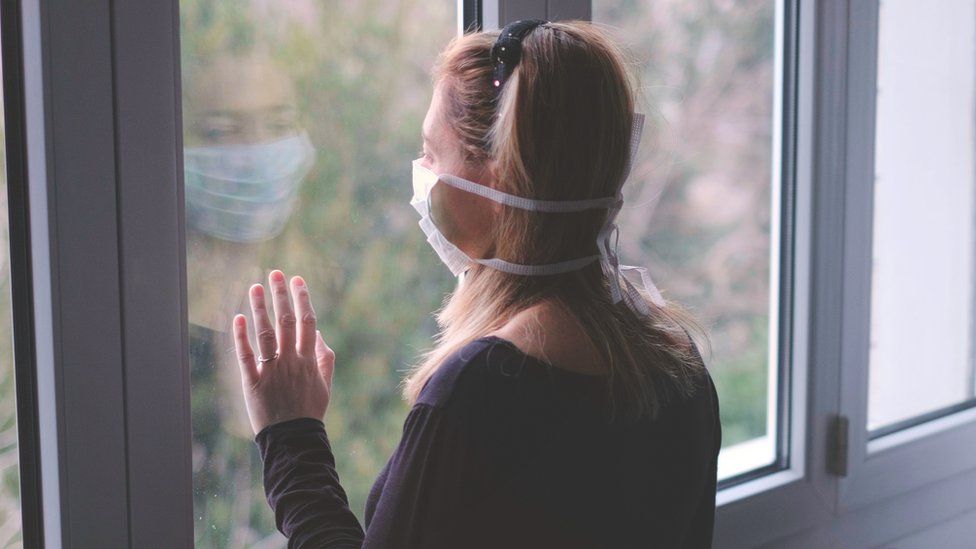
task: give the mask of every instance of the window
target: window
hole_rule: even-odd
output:
[[[976,404],[974,365],[976,258],[976,138],[972,121],[976,112],[976,28],[970,23],[976,16],[976,2],[961,0],[935,8],[912,2],[884,1],[880,3],[878,57],[870,369],[868,428],[877,437]]]
[[[272,268],[303,275],[311,288],[322,332],[337,351],[336,391],[328,413],[330,438],[334,443],[339,472],[354,512],[361,516],[371,484],[399,440],[407,408],[397,389],[405,369],[430,340],[434,326],[427,312],[435,310],[454,280],[428,247],[411,208],[410,163],[420,149],[419,131],[432,93],[429,70],[436,55],[458,29],[455,2],[333,3],[316,1],[243,3],[181,0],[181,14],[188,295],[191,373],[195,539],[198,547],[279,546],[282,540],[264,497],[261,465],[244,405],[229,326],[234,314],[248,311],[247,290],[252,283],[263,282]]]
[[[782,5],[772,0],[716,2],[594,0],[592,20],[612,25],[623,44],[639,57],[642,109],[648,112],[648,128],[626,190],[630,205],[620,212],[622,259],[647,266],[668,297],[684,304],[708,327],[714,355],[704,355],[720,395],[723,432],[720,478],[725,479],[774,463],[779,455],[776,440],[786,418],[780,416],[780,308],[780,226],[784,223],[778,202],[781,198],[779,112],[781,40],[777,41],[777,19],[782,17]]]
[[[921,9],[913,2],[888,1],[852,4],[849,21],[849,74],[857,76],[848,83],[848,161],[845,192],[843,305],[839,316],[845,341],[839,357],[843,366],[839,386],[841,412],[849,424],[847,462],[839,483],[839,503],[849,507],[906,501],[923,490],[938,493],[944,502],[953,486],[972,485],[974,470],[970,449],[976,441],[973,377],[973,225],[972,120],[974,92],[972,67],[974,32],[964,21],[976,13],[973,0],[961,0]]]
[[[521,18],[589,18],[610,25],[641,63],[647,132],[627,191],[633,205],[621,216],[622,259],[647,265],[662,289],[706,322],[714,345],[709,364],[720,388],[725,436],[715,530],[715,546],[889,546],[954,517],[971,516],[976,434],[973,369],[973,103],[974,2],[727,0],[364,3],[175,0],[171,2],[81,4],[39,0],[2,3],[7,196],[11,247],[0,263],[0,544],[93,547],[282,547],[261,489],[261,471],[225,326],[244,305],[245,289],[275,267],[310,280],[324,333],[341,353],[330,427],[344,484],[357,513],[376,474],[398,441],[406,409],[396,389],[404,369],[431,340],[433,311],[454,282],[425,244],[409,205],[409,164],[420,144],[417,133],[431,93],[427,71],[437,51],[475,11],[487,29]],[[17,347],[17,398],[12,398],[10,331]]]

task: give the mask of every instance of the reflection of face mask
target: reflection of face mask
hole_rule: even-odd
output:
[[[189,147],[184,150],[187,212],[187,223],[196,230],[226,240],[241,242],[255,242],[272,238],[280,233],[292,212],[301,182],[314,163],[314,149],[305,131],[292,136],[259,143]]]
[[[624,299],[637,313],[650,314],[646,304],[627,275],[639,274],[641,284],[657,305],[664,306],[663,299],[644,268],[619,265],[610,243],[618,232],[614,220],[623,202],[622,194],[618,191],[616,196],[585,200],[538,200],[515,196],[450,174],[436,174],[422,165],[419,159],[413,161],[413,196],[410,203],[421,214],[420,226],[426,235],[428,242],[455,276],[460,276],[471,265],[476,263],[511,274],[533,276],[558,274],[578,270],[595,261],[600,261],[609,282],[614,304]],[[531,265],[512,263],[499,258],[481,259],[472,258],[452,243],[439,229],[433,218],[447,217],[440,207],[435,212],[431,201],[438,183],[453,187],[511,207],[532,211],[548,213],[576,212],[594,209],[609,209],[607,220],[598,237],[599,254],[556,263]],[[630,156],[620,186],[628,176],[643,128],[643,114],[635,114],[630,149]]]

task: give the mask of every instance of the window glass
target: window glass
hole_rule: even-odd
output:
[[[976,1],[962,0],[932,4],[887,0],[880,2],[873,233],[873,261],[868,428],[879,435],[970,404],[974,397],[974,254],[976,243],[976,197],[974,120],[976,95]]]
[[[7,185],[5,149],[5,125],[3,109],[0,109],[0,547],[22,547],[22,530],[20,494],[18,433],[16,418],[16,387],[13,354],[13,337],[9,251]]]
[[[271,268],[304,276],[312,291],[323,334],[337,353],[336,386],[327,419],[342,482],[360,521],[369,488],[398,441],[407,410],[397,387],[405,370],[429,342],[435,328],[430,314],[455,282],[426,243],[410,201],[411,160],[419,156],[421,124],[431,97],[430,65],[457,29],[457,2],[374,2],[181,0],[181,21],[188,286],[191,369],[195,535],[197,547],[285,547],[263,493],[261,464],[242,398],[241,382],[229,330],[234,314],[248,311],[246,292],[251,283],[264,282]]]
[[[778,338],[776,324],[778,304],[778,211],[779,189],[776,124],[777,60],[776,20],[781,8],[774,0],[724,1],[656,0],[652,1],[594,0],[593,20],[609,25],[635,57],[641,72],[642,107],[648,114],[648,126],[625,193],[631,204],[620,212],[620,248],[623,261],[647,266],[667,297],[687,305],[708,327],[714,355],[705,357],[719,392],[723,439],[718,475],[723,479],[771,463],[775,458]]]

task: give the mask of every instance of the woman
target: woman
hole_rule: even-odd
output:
[[[331,395],[335,355],[319,334],[305,282],[273,270],[269,278],[276,320],[272,326],[261,284],[250,291],[259,357],[250,348],[244,315],[234,318],[234,329],[248,411],[265,466],[265,489],[279,528],[295,547],[706,547],[711,544],[717,460],[721,436],[715,387],[686,328],[699,326],[674,305],[665,303],[647,277],[635,285],[627,275],[647,273],[617,264],[612,244],[621,190],[641,128],[622,54],[604,34],[588,23],[525,20],[495,32],[474,33],[453,39],[436,65],[434,95],[424,123],[424,156],[414,162],[414,206],[421,214],[421,226],[440,257],[461,280],[438,316],[441,331],[436,345],[405,379],[404,395],[411,404],[400,443],[376,481],[367,501],[365,533],[348,507],[322,421]]]

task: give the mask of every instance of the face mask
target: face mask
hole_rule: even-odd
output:
[[[614,221],[624,201],[619,188],[628,177],[642,132],[644,117],[637,112],[634,116],[630,147],[630,155],[616,196],[586,200],[538,200],[515,196],[450,174],[437,174],[422,166],[419,159],[413,161],[413,196],[410,203],[422,217],[419,224],[427,237],[428,242],[454,276],[461,276],[471,264],[479,264],[512,274],[528,276],[552,275],[578,270],[595,261],[599,261],[609,282],[613,303],[623,300],[638,314],[649,315],[650,310],[635,285],[642,285],[655,304],[664,307],[664,300],[644,267],[619,265],[616,254],[617,227]],[[550,213],[576,212],[594,209],[609,209],[607,220],[598,236],[597,243],[600,253],[557,263],[534,265],[516,264],[498,258],[482,259],[472,258],[454,245],[438,228],[435,219],[441,218],[443,224],[445,213],[433,207],[432,197],[436,184],[444,184],[508,206],[530,211]]]
[[[271,239],[279,234],[293,211],[300,184],[314,163],[314,149],[305,131],[296,135],[259,143],[192,147],[184,149],[185,183],[187,210],[187,223],[197,231],[226,240],[241,242],[253,242]]]

